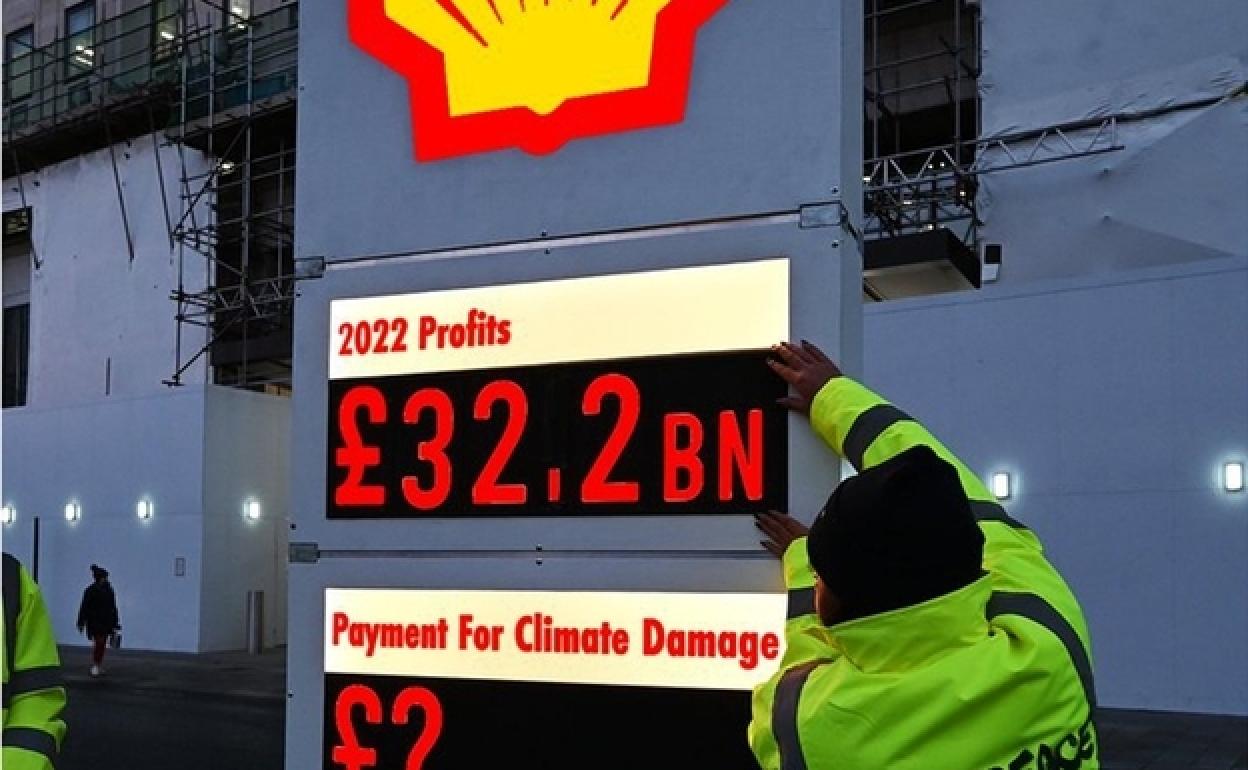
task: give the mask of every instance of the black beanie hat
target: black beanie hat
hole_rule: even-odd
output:
[[[982,575],[983,534],[975,521],[955,468],[926,446],[917,446],[840,483],[812,525],[807,544],[812,568],[841,603],[843,621],[917,604],[968,585]]]
[[[90,568],[94,579],[98,580],[104,578],[108,578],[108,571],[92,563],[91,568]]]

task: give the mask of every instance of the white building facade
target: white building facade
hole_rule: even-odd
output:
[[[55,157],[58,132],[74,131],[88,117],[73,110],[120,110],[156,78],[167,54],[156,45],[167,3],[129,4],[119,28],[138,18],[143,35],[105,39],[116,4],[82,4],[51,8],[6,1],[6,151],[4,189],[5,408],[0,418],[3,435],[3,546],[37,573],[60,643],[87,644],[75,627],[82,591],[91,579],[89,565],[98,564],[111,572],[127,648],[198,652],[280,644],[285,641],[285,569],[289,508],[289,399],[280,395],[215,385],[210,354],[191,357],[208,343],[213,327],[178,328],[173,293],[202,291],[216,280],[212,261],[188,252],[174,230],[185,221],[214,222],[219,201],[190,182],[219,171],[219,159],[172,137],[170,131],[139,131],[115,114],[103,129],[117,132],[112,146],[83,140],[81,153]],[[88,18],[96,25],[76,38],[60,22]],[[33,156],[50,162],[15,167],[13,159]],[[83,49],[56,47],[75,40],[88,41]],[[70,57],[45,62],[49,49]],[[249,608],[262,607],[249,631]],[[123,49],[129,59],[106,57]]]
[[[1187,6],[1152,1],[1062,2],[1051,4],[984,2],[982,6],[982,137],[1013,135],[1055,125],[1086,125],[1069,133],[1076,145],[1114,116],[1119,150],[979,176],[980,240],[1001,246],[998,277],[979,290],[871,304],[865,307],[865,380],[927,424],[984,477],[1010,473],[1010,512],[1035,530],[1079,597],[1091,627],[1098,693],[1104,706],[1248,715],[1248,493],[1228,488],[1225,475],[1248,461],[1248,31],[1248,6],[1232,0]]]

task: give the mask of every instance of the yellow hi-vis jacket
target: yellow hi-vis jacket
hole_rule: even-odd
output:
[[[59,656],[51,624],[38,586],[14,557],[4,552],[2,579],[4,620],[3,631],[3,745],[0,766],[4,770],[52,770],[67,727],[60,717],[66,702],[66,693],[61,681]]]
[[[784,575],[790,595],[785,652],[777,675],[754,690],[749,743],[764,770],[1094,770],[1100,767],[1094,716],[1095,698],[1088,631],[1076,598],[1044,556],[1038,538],[1006,513],[982,482],[916,421],[858,383],[841,376],[827,383],[812,403],[811,420],[816,433],[860,470],[876,465],[915,445],[927,445],[956,468],[984,536],[984,577],[963,588],[916,605],[828,626],[821,625],[813,606],[814,577],[804,538],[794,542],[784,554]]]

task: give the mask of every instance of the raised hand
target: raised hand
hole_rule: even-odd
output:
[[[778,400],[781,404],[794,411],[808,415],[812,400],[828,381],[843,375],[836,364],[813,343],[802,340],[799,346],[784,341],[772,347],[772,357],[767,360],[771,368],[789,384],[797,393]]]
[[[763,533],[767,539],[760,541],[765,548],[778,558],[782,558],[784,553],[793,541],[808,534],[808,528],[796,519],[784,513],[777,511],[770,511],[756,515],[756,525]]]

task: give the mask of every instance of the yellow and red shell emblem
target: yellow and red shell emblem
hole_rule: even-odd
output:
[[[408,79],[416,156],[423,161],[514,147],[539,155],[553,152],[572,139],[682,122],[698,28],[728,0],[348,0],[349,31],[353,42]]]

